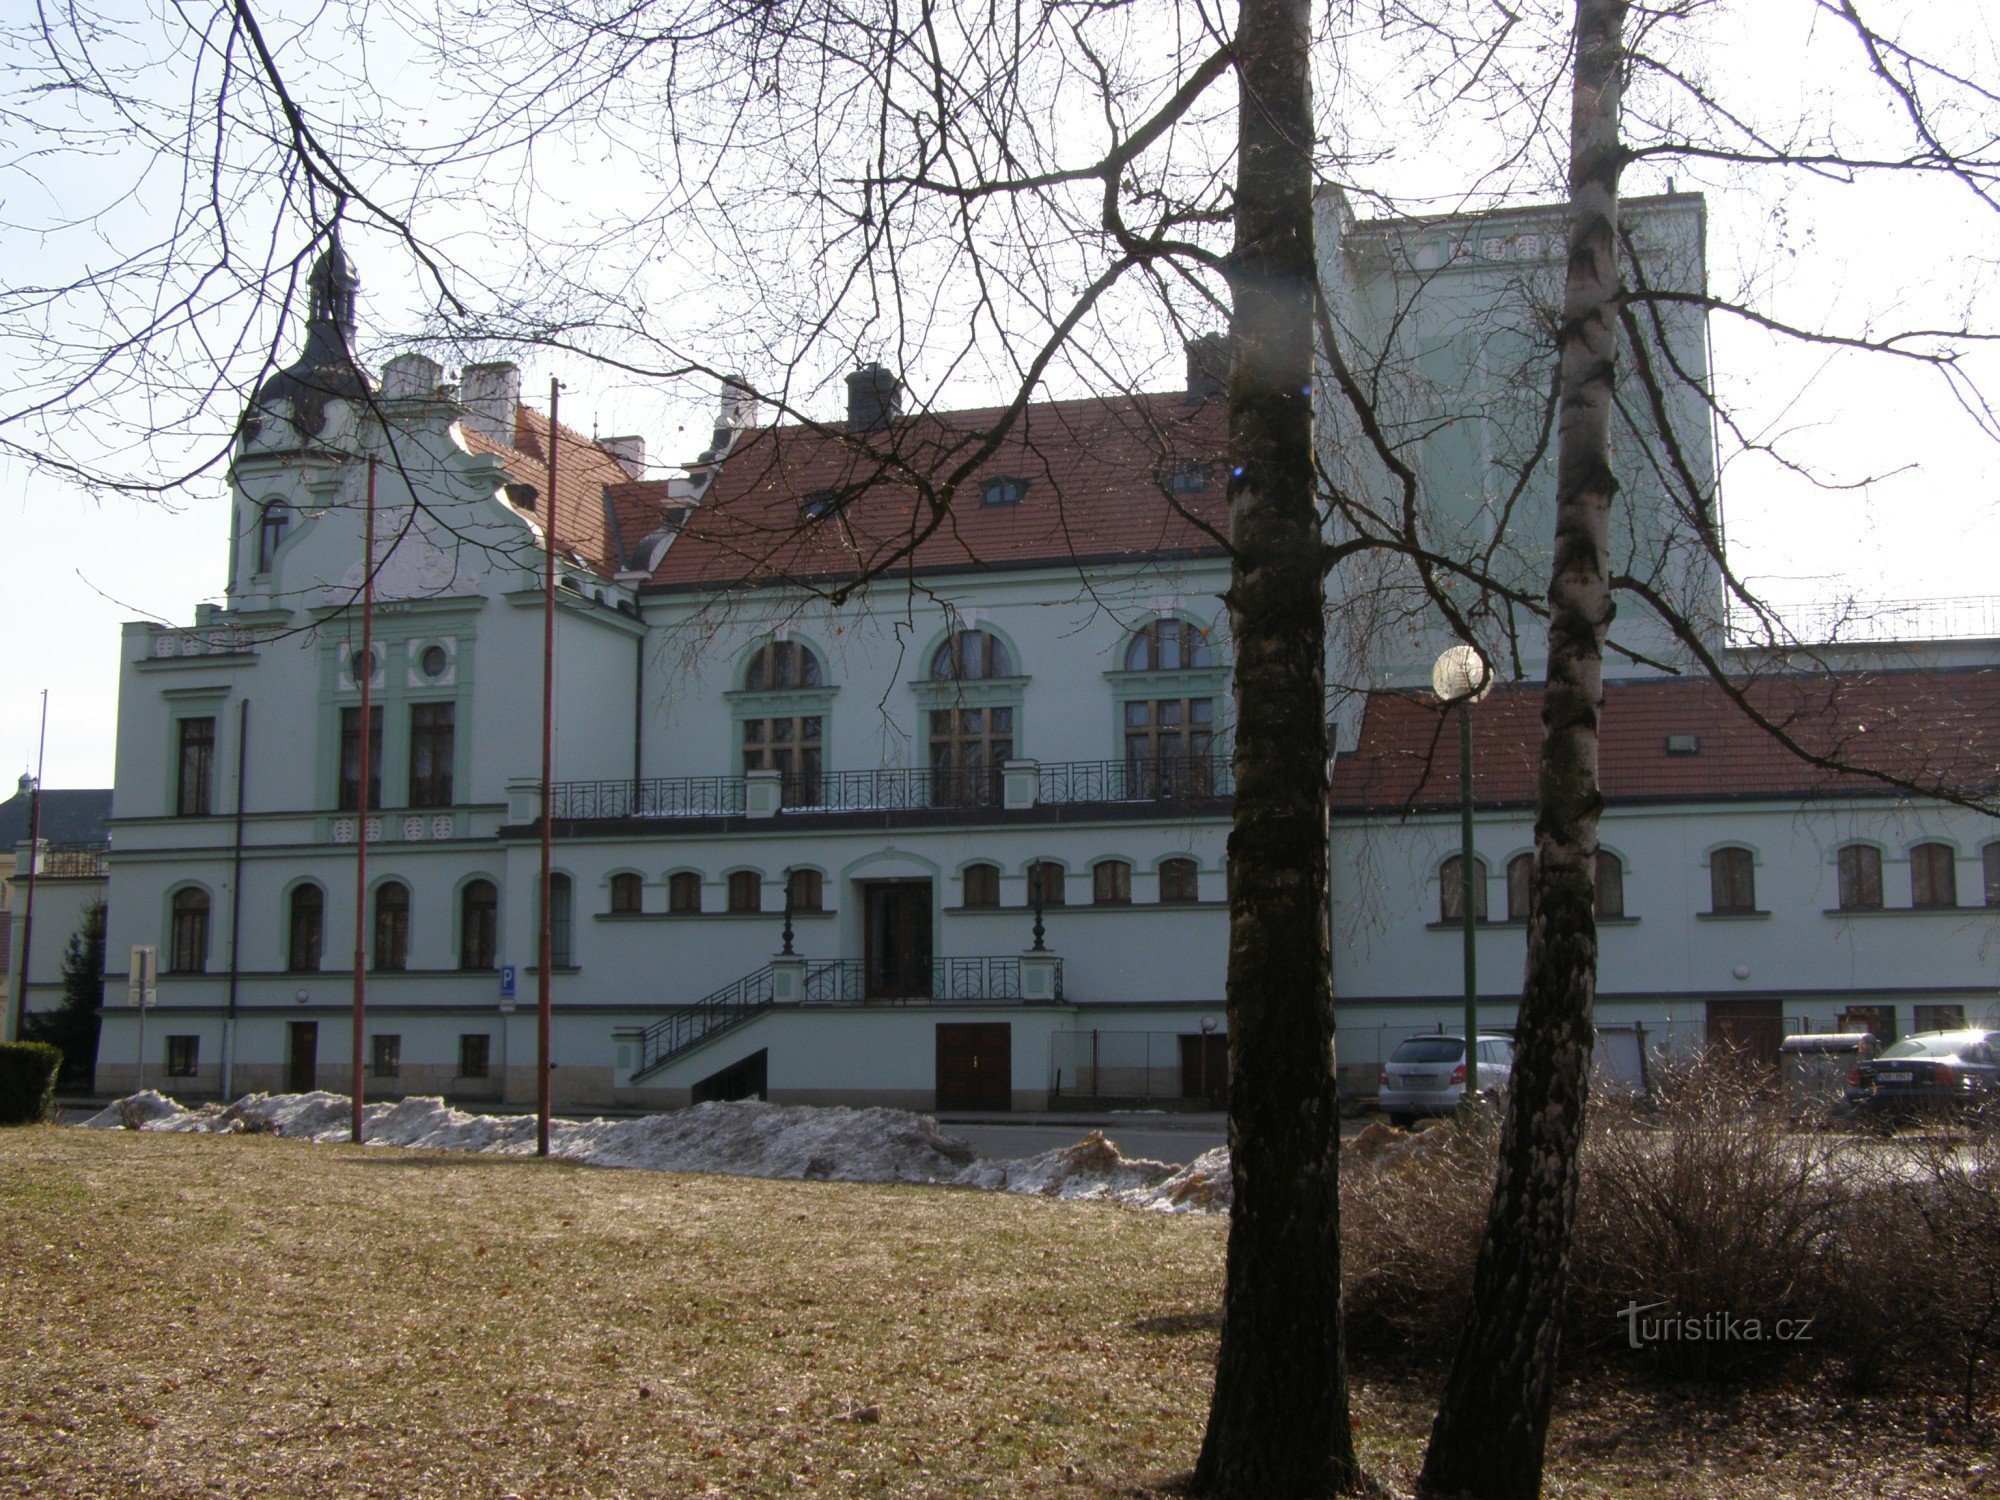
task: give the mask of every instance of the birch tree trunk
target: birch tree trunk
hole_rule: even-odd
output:
[[[1618,187],[1623,163],[1619,129],[1626,0],[1577,0],[1575,11],[1568,261],[1559,344],[1560,414],[1554,561],[1550,586],[1549,647],[1537,799],[1535,867],[1520,1025],[1496,1183],[1474,1277],[1472,1307],[1443,1393],[1419,1483],[1425,1500],[1532,1500],[1540,1491],[1578,1179],[1578,1159],[1592,1046],[1597,950],[1593,881],[1601,800],[1597,765],[1604,639],[1611,619],[1609,521],[1615,490],[1609,449],[1622,292],[1617,241]]]
[[[1310,0],[1242,0],[1235,48],[1240,91],[1235,245],[1231,258],[1233,365],[1229,395],[1233,572],[1228,598],[1236,666],[1235,812],[1228,857],[1231,924],[1227,987],[1231,1055],[1230,1138],[1234,1189],[1220,1353],[1209,1419],[1194,1481],[1197,1493],[1229,1500],[1292,1500],[1350,1491],[1357,1479],[1347,1397],[1339,1288],[1338,1119],[1327,928],[1327,743],[1324,716],[1323,549],[1315,501],[1310,388],[1315,281],[1308,53]]]

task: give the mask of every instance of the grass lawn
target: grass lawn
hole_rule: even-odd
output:
[[[295,1142],[41,1128],[0,1131],[0,1494],[41,1497],[414,1496],[1136,1496],[1163,1491],[1192,1465],[1205,1413],[1225,1223],[961,1191],[695,1177]],[[2000,1495],[1989,1455],[1962,1444],[1928,1446],[1916,1407],[1843,1407],[1816,1391],[1762,1390],[1719,1404],[1589,1382],[1569,1386],[1557,1424],[1551,1496]],[[1392,1490],[1407,1491],[1429,1420],[1429,1394],[1419,1382],[1361,1380],[1356,1403],[1368,1462]]]

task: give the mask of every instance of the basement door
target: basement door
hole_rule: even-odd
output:
[[[1784,1037],[1782,1001],[1772,1000],[1708,1001],[1706,1007],[1706,1041],[1709,1049],[1725,1049],[1736,1055],[1745,1066],[1760,1072],[1775,1074],[1779,1064],[1779,1050]]]
[[[932,995],[932,883],[928,880],[863,882],[865,999],[927,999]]]
[[[1011,1024],[1003,1023],[939,1023],[936,1027],[936,1110],[1011,1110]]]
[[[311,1092],[316,1089],[317,1022],[291,1022],[289,1026],[289,1048],[288,1091],[296,1093]]]

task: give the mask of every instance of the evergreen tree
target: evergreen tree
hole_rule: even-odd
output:
[[[61,1049],[65,1058],[57,1081],[60,1089],[87,1092],[94,1088],[94,1069],[100,1023],[98,1012],[101,1004],[105,947],[105,905],[100,901],[87,906],[80,926],[69,938],[62,967],[63,999],[55,1010],[23,1016],[24,1039],[49,1043]]]

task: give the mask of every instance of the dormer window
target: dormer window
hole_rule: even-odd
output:
[[[1214,465],[1210,462],[1198,460],[1176,460],[1169,463],[1162,472],[1162,482],[1170,494],[1183,494],[1204,491],[1209,488],[1213,478]]]
[[[821,520],[837,514],[843,507],[844,497],[838,489],[825,488],[810,492],[803,496],[800,503],[803,516],[809,520]]]
[[[257,570],[260,574],[269,572],[292,518],[288,507],[281,502],[274,501],[263,507],[258,529]]]
[[[981,503],[987,506],[1014,506],[1022,503],[1030,483],[1025,477],[999,476],[983,481],[981,487]]]

